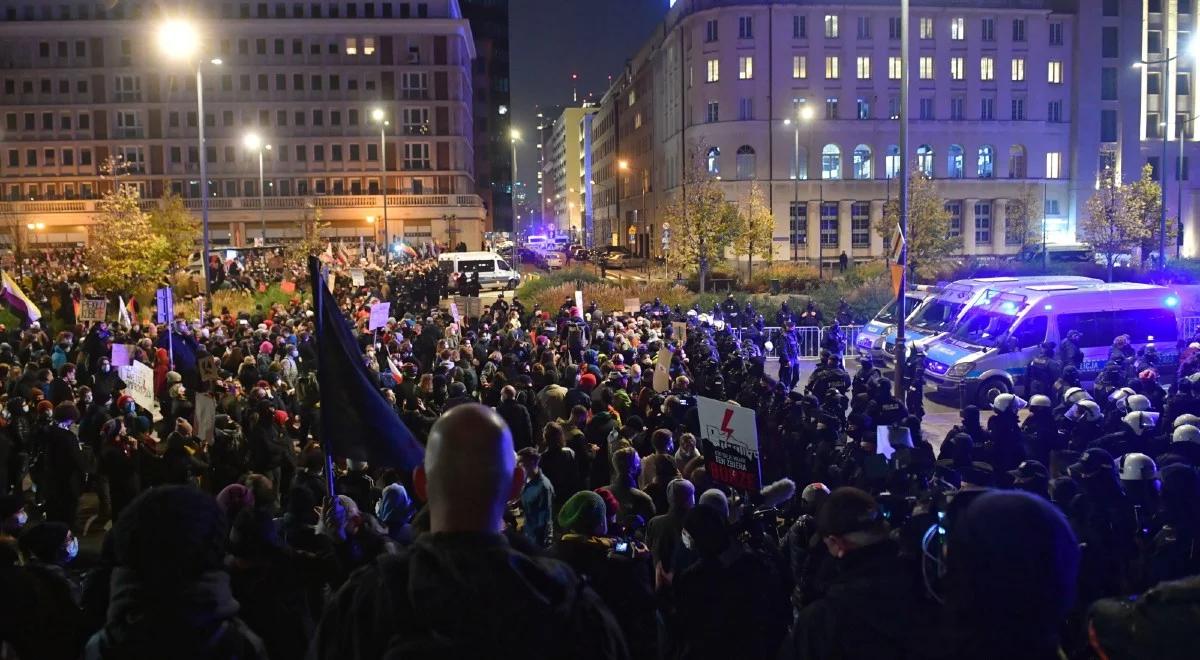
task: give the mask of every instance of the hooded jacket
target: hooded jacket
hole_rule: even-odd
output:
[[[539,657],[553,659],[607,660],[628,658],[624,639],[611,614],[567,566],[557,561],[526,556],[510,547],[501,535],[469,533],[423,534],[403,553],[384,557],[356,573],[337,593],[320,624],[310,650],[310,658],[348,660],[387,658],[467,658],[526,659],[534,649]]]

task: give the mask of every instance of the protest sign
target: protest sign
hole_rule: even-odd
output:
[[[390,310],[390,302],[379,302],[372,305],[370,309],[369,330],[373,331],[379,328],[386,326],[388,321]]]
[[[660,392],[667,392],[670,388],[670,366],[672,358],[672,352],[664,346],[659,349],[658,356],[653,375],[652,385],[655,391]]]
[[[633,314],[639,312],[641,308],[640,298],[624,298],[624,312],[628,314]]]
[[[294,294],[296,290],[296,283],[292,281],[285,280],[280,283],[280,291],[287,294]]]
[[[482,300],[478,297],[473,297],[455,296],[452,305],[456,305],[460,314],[469,318],[478,318],[482,313]]]
[[[581,290],[576,290],[574,294],[575,305],[579,317],[582,318],[584,313],[583,300],[583,295]]]
[[[194,433],[206,443],[213,443],[215,432],[216,400],[211,393],[201,393],[196,395],[194,414],[196,423]]]
[[[104,321],[106,317],[107,304],[107,300],[101,299],[83,299],[80,303],[79,320],[83,322],[95,322]]]
[[[131,396],[137,405],[151,412],[154,422],[162,419],[158,404],[154,396],[154,377],[153,370],[148,366],[140,362],[135,361],[130,366],[118,367],[118,375],[126,384],[125,392]]]
[[[365,273],[363,268],[352,268],[350,271],[353,286],[357,287],[365,285]]]
[[[115,367],[130,366],[132,363],[132,347],[127,344],[113,344],[111,354],[111,365]]]
[[[709,475],[717,482],[742,490],[757,492],[761,486],[761,474],[755,413],[752,409],[725,402],[697,396],[702,452],[706,457]]]
[[[171,322],[174,318],[174,302],[172,289],[168,287],[163,287],[156,290],[156,303],[157,309],[156,322],[160,324],[166,324]]]
[[[454,319],[456,324],[461,324],[461,316],[457,304],[454,302],[450,302],[450,310],[451,314]]]
[[[672,324],[673,332],[673,336],[678,345],[682,345],[686,342],[687,336],[687,323],[680,321],[673,321]]]

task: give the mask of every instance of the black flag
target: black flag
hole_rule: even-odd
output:
[[[393,409],[371,382],[362,352],[355,341],[350,326],[331,297],[320,271],[320,261],[315,257],[309,256],[309,267],[313,288],[318,356],[318,382],[320,394],[322,444],[328,455],[369,462],[374,465],[397,468],[408,472],[422,463],[424,450]]]

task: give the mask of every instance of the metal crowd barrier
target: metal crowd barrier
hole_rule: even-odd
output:
[[[800,346],[800,359],[805,360],[817,360],[820,355],[820,344],[825,328],[812,326],[795,326]],[[764,326],[762,340],[764,357],[769,360],[777,360],[779,356],[779,345],[782,328],[777,326]],[[841,326],[847,351],[854,346],[858,332],[862,326],[854,325],[850,326]],[[736,328],[733,333],[740,343],[742,336],[742,330]],[[770,348],[765,347],[767,342],[772,343]]]
[[[1181,338],[1188,339],[1196,335],[1197,331],[1200,330],[1200,316],[1186,316],[1181,318]]]

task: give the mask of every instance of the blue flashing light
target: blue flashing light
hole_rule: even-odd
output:
[[[1016,305],[1012,302],[1003,302],[999,310],[1007,314],[1011,314],[1015,313],[1016,309]]]
[[[1049,311],[1053,309],[1053,305],[1049,304],[1044,305],[1044,311]]]
[[[1172,308],[1176,307],[1179,303],[1179,299],[1176,295],[1171,295],[1166,298],[1164,302],[1167,307]]]

